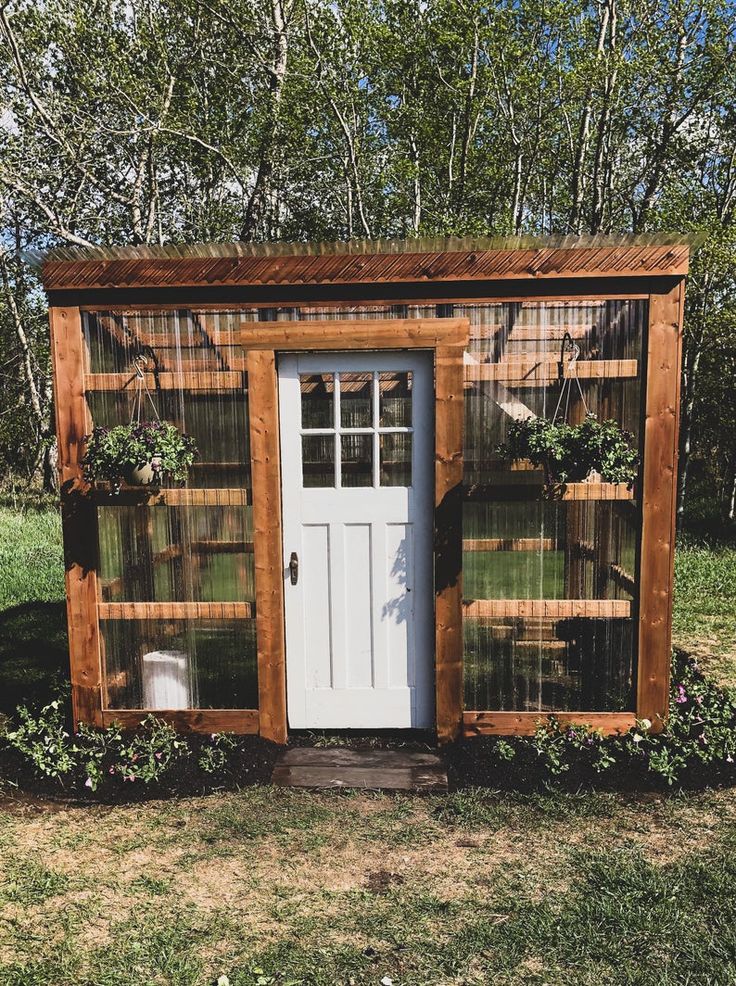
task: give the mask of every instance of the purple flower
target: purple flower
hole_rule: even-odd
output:
[[[677,684],[677,694],[675,697],[675,703],[680,704],[686,703],[688,699],[686,691],[682,684]]]

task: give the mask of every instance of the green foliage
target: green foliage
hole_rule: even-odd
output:
[[[17,709],[18,722],[15,727],[7,731],[1,741],[23,756],[37,772],[48,777],[63,779],[73,772],[77,765],[74,748],[66,724],[67,717],[64,698],[60,696],[47,705],[43,706],[37,714],[22,706]]]
[[[200,770],[208,774],[214,774],[222,772],[227,766],[231,754],[237,747],[237,741],[235,737],[226,733],[211,734],[210,743],[201,747],[197,762]]]
[[[122,778],[126,782],[140,781],[146,784],[161,780],[166,774],[176,760],[189,755],[190,751],[187,741],[169,724],[150,714],[144,718],[139,731],[131,735],[120,738],[115,742],[114,760],[108,768],[108,772]]]
[[[610,737],[581,723],[562,724],[557,716],[552,715],[540,720],[534,735],[528,738],[497,741],[493,754],[500,761],[511,761],[522,752],[533,752],[544,773],[553,779],[571,770],[590,769],[599,774],[616,767],[624,773],[640,767],[671,786],[685,779],[686,775],[706,777],[736,776],[736,699],[707,681],[694,660],[678,656],[674,663],[669,715],[661,731],[654,732],[650,721],[642,720],[622,736]]]
[[[86,453],[83,461],[86,478],[90,480],[103,480],[118,484],[130,476],[131,470],[150,464],[153,468],[157,481],[168,478],[178,481],[186,480],[188,468],[192,465],[197,452],[193,439],[179,431],[174,425],[164,422],[153,421],[111,427],[96,427],[86,439]]]
[[[101,730],[81,723],[74,736],[68,731],[67,722],[69,716],[68,688],[36,713],[24,706],[18,707],[16,714],[17,721],[0,739],[0,748],[5,747],[21,757],[36,774],[71,785],[81,794],[85,788],[94,792],[104,785],[114,783],[150,785],[165,780],[177,763],[191,756],[192,750],[188,741],[169,724],[149,713],[135,732],[123,732],[116,722]],[[237,739],[227,734],[213,734],[201,740],[196,761],[199,770],[206,775],[218,774],[225,770],[238,747]]]
[[[527,459],[535,466],[543,466],[547,483],[579,482],[585,479],[591,471],[599,472],[604,482],[633,484],[638,472],[638,454],[632,443],[632,436],[613,420],[600,422],[590,413],[578,426],[539,417],[516,421],[510,426],[506,443],[497,447],[497,453],[509,460]]]

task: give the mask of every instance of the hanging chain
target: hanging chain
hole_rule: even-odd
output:
[[[559,374],[562,384],[556,408],[552,420],[553,424],[556,421],[564,399],[565,403],[564,412],[564,419],[567,423],[569,413],[570,397],[572,390],[572,381],[574,380],[586,415],[590,414],[577,373],[576,365],[581,352],[579,345],[572,338],[570,332],[566,331],[563,338],[558,366]],[[566,363],[565,359],[566,348],[569,354]]]
[[[149,390],[146,380],[146,372],[149,360],[144,354],[138,354],[133,361],[133,366],[135,371],[136,383],[136,389],[132,403],[131,412],[130,423],[140,425],[142,416],[144,401],[145,403],[144,393],[147,398],[152,408],[156,420],[160,422],[160,417],[157,409]]]

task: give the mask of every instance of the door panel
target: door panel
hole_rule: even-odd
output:
[[[432,521],[433,517],[433,373],[431,353],[415,352],[285,355],[279,359],[279,385],[283,507],[288,716],[292,728],[378,728],[429,727],[433,721]],[[299,575],[295,585],[290,578],[289,561],[293,551],[299,556]]]

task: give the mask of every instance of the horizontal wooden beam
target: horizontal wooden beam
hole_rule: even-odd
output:
[[[135,620],[180,619],[220,619],[224,620],[253,619],[255,612],[255,605],[250,602],[101,602],[97,604],[99,619],[131,619]]]
[[[103,726],[109,726],[117,722],[123,729],[136,729],[147,716],[152,715],[167,722],[180,732],[212,733],[229,732],[240,734],[259,734],[259,710],[215,709],[168,710],[151,709],[147,710],[117,710],[105,709],[102,714]]]
[[[466,711],[463,716],[463,732],[466,737],[489,735],[508,736],[533,734],[540,724],[544,724],[550,715],[554,715],[563,726],[576,725],[584,725],[608,735],[627,732],[636,722],[635,712],[614,712],[610,713],[592,712],[550,712]]]
[[[117,494],[109,487],[96,486],[88,495],[96,505],[109,507],[137,505],[158,506],[246,506],[250,501],[247,490],[232,488],[193,488],[185,489],[179,488],[152,490],[145,488],[123,488]]]
[[[518,361],[489,363],[466,363],[464,369],[466,385],[488,381],[513,383],[519,385],[539,385],[559,381],[558,357],[554,356],[550,360],[541,361],[525,358]],[[581,380],[617,379],[637,378],[639,372],[638,361],[634,359],[619,360],[589,360],[579,361],[575,364],[573,373],[568,363],[563,373],[563,378],[577,378]]]
[[[572,599],[482,599],[480,600],[464,600],[463,605],[463,614],[466,619],[497,617],[506,617],[563,619],[580,617],[587,618],[627,618],[631,616],[631,604],[629,600]]]
[[[548,551],[557,550],[557,540],[552,538],[487,538],[483,539],[463,539],[463,550],[468,552],[501,551]]]
[[[469,484],[464,487],[465,500],[475,501],[540,500],[544,499],[555,500],[598,501],[629,501],[634,499],[634,490],[623,483],[578,483],[556,484],[550,487],[536,483],[511,483],[506,482],[495,484]]]
[[[241,342],[245,350],[300,350],[426,348],[452,346],[465,347],[469,336],[469,320],[465,318],[448,318],[398,319],[358,319],[307,321],[280,321],[244,323]]]
[[[144,374],[146,384],[152,393],[156,390],[188,390],[204,392],[243,390],[245,386],[245,379],[242,372],[226,371],[190,371],[188,372],[162,372],[156,375],[149,373]],[[86,391],[117,391],[134,390],[137,375],[127,372],[121,373],[86,373],[84,386]]]

